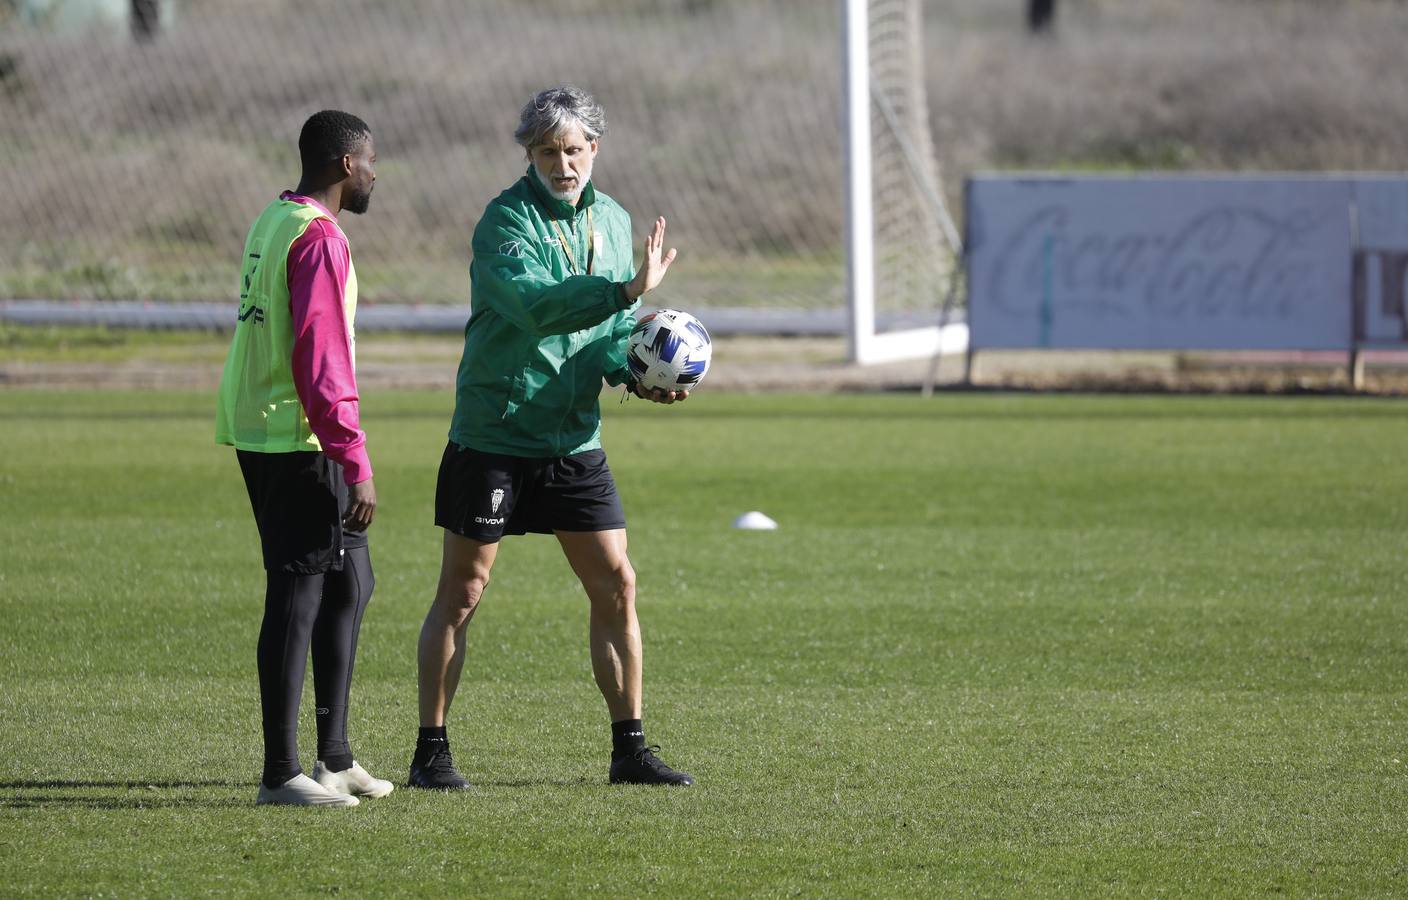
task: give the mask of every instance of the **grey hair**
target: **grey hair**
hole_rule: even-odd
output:
[[[550,139],[554,134],[578,124],[587,140],[597,140],[606,133],[605,111],[590,94],[572,85],[564,85],[542,91],[523,107],[520,116],[520,123],[514,134],[515,141],[527,150]]]

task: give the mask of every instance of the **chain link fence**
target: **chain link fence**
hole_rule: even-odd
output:
[[[593,92],[606,108],[608,125],[595,172],[596,183],[632,213],[638,230],[662,213],[681,256],[657,303],[754,311],[774,321],[832,315],[844,307],[841,4],[816,0],[478,0],[472,4],[442,0],[309,0],[144,0],[140,17],[122,0],[0,0],[0,217],[0,297],[106,300],[221,301],[231,296],[247,224],[272,197],[298,180],[297,135],[306,116],[321,108],[345,108],[370,122],[378,144],[378,186],[368,215],[341,217],[356,254],[363,296],[369,303],[462,304],[467,300],[468,238],[486,202],[526,171],[526,159],[511,137],[520,108],[538,89],[569,82]],[[897,146],[883,144],[893,124],[876,116],[877,196],[888,213],[876,230],[892,229],[905,258],[894,260],[883,303],[893,310],[937,309],[945,252]],[[875,0],[878,81],[932,160],[924,110],[917,0]]]

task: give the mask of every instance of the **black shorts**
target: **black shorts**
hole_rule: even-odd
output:
[[[625,528],[625,514],[603,451],[598,449],[564,457],[530,458],[481,452],[450,442],[446,447],[439,470],[435,508],[435,524],[462,536],[486,543],[496,543],[504,534],[551,533],[558,531],[602,531]]]
[[[319,451],[272,453],[237,450],[237,455],[247,488],[261,540],[265,570],[293,574],[315,574],[342,569],[343,550],[368,546],[365,532],[344,531],[342,521],[350,502],[342,467]]]

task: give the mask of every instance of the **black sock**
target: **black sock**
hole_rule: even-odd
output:
[[[351,768],[354,762],[354,758],[346,741],[342,741],[340,746],[327,744],[320,741],[319,759],[323,762],[328,770],[334,772],[341,772]],[[320,709],[319,720],[325,716]]]
[[[630,756],[642,749],[646,746],[641,719],[629,719],[612,723],[613,759]]]
[[[415,757],[415,762],[423,762],[436,752],[449,747],[446,726],[440,726],[419,727]]]

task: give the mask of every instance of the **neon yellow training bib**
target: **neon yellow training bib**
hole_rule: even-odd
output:
[[[315,206],[279,199],[270,204],[253,223],[247,238],[241,276],[241,299],[237,323],[218,392],[215,441],[241,449],[268,453],[321,450],[321,444],[311,430],[292,378],[293,324],[287,278],[287,259],[291,247],[317,218],[331,218]],[[357,274],[349,261],[344,303],[350,338],[357,304]]]

